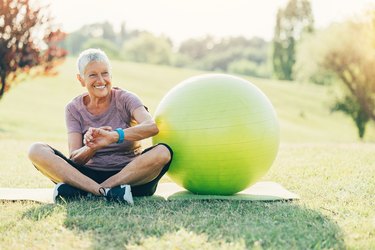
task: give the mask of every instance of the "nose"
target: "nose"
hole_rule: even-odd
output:
[[[104,77],[100,74],[99,73],[97,80],[97,81],[101,83],[105,83]]]

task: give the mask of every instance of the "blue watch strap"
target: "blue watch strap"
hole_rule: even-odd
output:
[[[117,144],[123,143],[125,136],[124,130],[121,128],[116,128],[115,130],[119,135],[119,140],[118,138]]]

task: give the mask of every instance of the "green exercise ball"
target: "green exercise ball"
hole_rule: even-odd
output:
[[[241,78],[223,74],[210,74],[190,78],[177,85],[166,94],[159,104],[155,113],[155,120],[160,131],[153,139],[153,143],[166,143],[174,150],[174,156],[168,174],[173,181],[190,191],[197,194],[230,195],[238,192],[253,184],[266,173],[272,164],[277,154],[279,142],[279,128],[276,114],[271,103],[264,93],[251,83]]]

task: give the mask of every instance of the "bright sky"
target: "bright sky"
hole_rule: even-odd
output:
[[[278,8],[286,4],[288,0],[264,0],[260,1],[250,0],[44,0],[51,3],[51,7],[57,21],[61,23],[64,30],[68,32],[76,30],[85,24],[108,21],[118,27],[121,22],[125,22],[128,29],[138,29],[151,31],[155,34],[165,34],[177,43],[190,37],[199,37],[210,34],[216,37],[241,35],[250,38],[256,35],[271,41],[275,23],[275,18]],[[334,21],[338,21],[357,14],[371,6],[375,6],[375,0],[311,0],[312,4],[316,27],[324,27]]]

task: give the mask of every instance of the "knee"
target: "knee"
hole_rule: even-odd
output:
[[[47,152],[52,150],[47,144],[39,142],[36,142],[31,145],[28,151],[28,158],[32,161],[34,162],[35,161],[41,156],[45,154]]]
[[[155,150],[157,154],[157,160],[165,165],[166,164],[171,160],[172,156],[170,151],[166,146],[161,144],[162,145],[157,145],[155,148]]]

